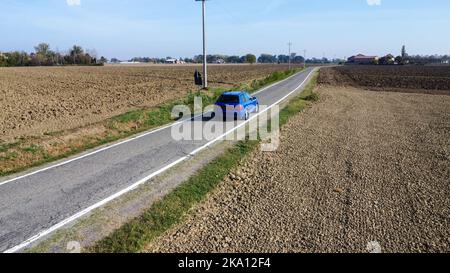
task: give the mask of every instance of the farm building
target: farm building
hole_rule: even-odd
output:
[[[186,62],[173,58],[169,58],[165,60],[165,63],[168,64],[183,64]]]
[[[377,64],[379,58],[376,56],[366,56],[362,54],[358,54],[358,55],[350,57],[347,62],[349,64],[362,64],[360,65],[367,64]]]

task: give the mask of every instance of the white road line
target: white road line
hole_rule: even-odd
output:
[[[47,229],[42,231],[18,245],[7,250],[3,253],[14,253],[28,246],[43,237],[59,229],[69,223],[79,218],[119,197],[133,190],[158,175],[186,160],[220,140],[227,136],[227,135],[244,126],[252,120],[256,118],[261,114],[272,108],[286,99],[299,89],[309,78],[315,70],[314,68],[307,76],[303,82],[288,94],[270,106],[248,120],[235,127],[222,135],[211,141],[187,155],[177,160],[157,171],[143,178],[135,183],[111,196],[81,211],[70,217]]]
[[[0,183],[0,187],[7,184],[42,172],[68,164],[75,161],[85,158],[121,145],[144,137],[161,131],[172,127],[180,124],[189,120],[189,121],[198,117],[202,115],[197,115],[190,119],[183,120],[173,123],[167,125],[162,127],[133,137],[119,142],[91,152],[62,162],[57,164],[46,167],[23,175],[1,182]],[[295,74],[283,80],[270,85],[253,94],[255,95],[258,94],[270,88],[288,80],[299,74],[295,72]]]

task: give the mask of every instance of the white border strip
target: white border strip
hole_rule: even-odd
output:
[[[28,246],[43,237],[59,229],[69,223],[79,218],[119,197],[135,189],[149,180],[191,157],[227,136],[229,134],[240,128],[259,116],[261,114],[272,108],[286,99],[299,89],[309,78],[315,70],[314,68],[307,76],[303,82],[288,94],[270,106],[248,120],[235,127],[222,135],[211,141],[187,155],[177,160],[157,171],[140,180],[126,188],[107,198],[83,210],[68,218],[28,239],[22,243],[5,251],[4,253],[14,253]]]
[[[0,186],[31,176],[45,171],[65,165],[70,163],[96,154],[115,147],[144,137],[153,134],[180,124],[184,122],[189,121],[198,117],[202,115],[197,115],[192,118],[183,120],[173,123],[167,125],[162,127],[133,137],[119,142],[99,149],[89,153],[64,161],[60,163],[43,168],[20,176],[1,182],[0,181]],[[261,89],[252,95],[258,94],[270,88],[288,80],[302,72],[299,72],[283,80],[270,85]]]

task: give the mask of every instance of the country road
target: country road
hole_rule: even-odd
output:
[[[180,162],[190,158],[200,149],[204,148],[209,140],[195,141],[176,141],[171,137],[172,126],[182,126],[182,121],[173,125],[164,127],[115,144],[110,145],[78,156],[25,173],[0,179],[0,252],[13,252],[18,251],[43,237],[127,192],[132,190],[149,179],[161,173]],[[264,89],[256,94],[260,104],[270,106],[278,102],[294,92],[303,88],[314,69],[310,68],[274,85]]]

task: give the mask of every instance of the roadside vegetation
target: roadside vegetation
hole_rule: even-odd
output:
[[[186,182],[157,202],[139,217],[136,218],[123,226],[114,232],[109,236],[100,241],[88,251],[92,252],[111,253],[119,253],[140,252],[153,240],[184,220],[191,209],[198,204],[235,168],[257,147],[260,141],[251,141],[247,140],[238,143],[221,156],[208,164],[195,175]],[[311,103],[318,100],[318,95],[314,91],[316,87],[317,75],[314,75],[302,93],[289,101],[288,105],[281,110],[280,115],[280,127],[288,122],[289,118],[297,114],[302,111]],[[287,77],[294,72],[287,72],[278,77]]]
[[[35,52],[31,53],[17,51],[4,53],[0,52],[0,67],[38,66],[47,66],[80,65],[102,65],[108,61],[105,57],[97,58],[95,51],[85,51],[81,46],[75,45],[68,50],[69,54],[66,54],[56,51],[51,50],[50,45],[46,43],[42,43],[34,47]]]
[[[76,129],[57,132],[49,132],[42,136],[23,138],[11,143],[0,143],[0,177],[16,173],[34,167],[61,159],[109,143],[164,125],[174,121],[171,117],[171,111],[175,105],[187,105],[193,108],[194,100],[196,96],[202,97],[204,106],[213,104],[221,93],[227,90],[223,88],[214,88],[207,91],[191,92],[184,98],[147,109],[138,109],[114,117],[102,122],[99,130],[97,125],[81,129],[88,132],[92,131],[96,133],[82,137],[72,137],[72,135],[76,135],[78,131]],[[295,69],[287,71],[275,72],[263,79],[253,81],[249,83],[233,87],[232,90],[246,90],[250,92],[254,92],[262,87],[284,79],[300,71],[302,69]]]

